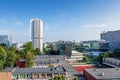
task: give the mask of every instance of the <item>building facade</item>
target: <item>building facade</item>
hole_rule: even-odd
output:
[[[111,58],[103,58],[103,64],[104,64],[111,67],[119,67],[120,69],[120,60],[119,59]]]
[[[55,68],[19,68],[15,69],[12,73],[12,80],[51,80],[56,76],[65,76],[66,79],[66,70],[62,67],[57,67]]]
[[[82,46],[83,46],[85,50],[99,50],[103,49],[104,50],[108,50],[109,48],[109,43],[103,40],[91,40],[89,41],[84,41],[82,42]]]
[[[34,49],[39,48],[42,53],[43,53],[43,24],[42,20],[38,19],[31,19],[30,22],[30,29],[31,33],[30,31],[31,38],[32,44],[33,42]]]
[[[60,66],[59,67],[51,68],[47,67],[47,68],[42,67],[44,68],[12,68],[14,69],[7,68],[1,72],[0,73],[0,80],[51,80],[56,76],[64,76],[66,79],[66,73],[67,75],[66,69],[65,71],[64,67]]]
[[[102,40],[104,40],[108,42],[110,47],[109,49],[112,51],[115,49],[120,48],[120,30],[116,30],[118,31],[110,31],[101,33],[101,35],[100,35]]]
[[[0,44],[4,44],[2,43],[6,44],[7,47],[10,47],[12,44],[12,37],[8,35],[0,35]]]

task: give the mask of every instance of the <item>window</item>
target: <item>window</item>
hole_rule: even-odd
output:
[[[32,79],[32,74],[27,74],[27,78],[29,79]]]
[[[18,75],[17,74],[13,74],[12,77],[12,79],[18,79]]]
[[[25,79],[25,74],[20,74],[20,79]]]

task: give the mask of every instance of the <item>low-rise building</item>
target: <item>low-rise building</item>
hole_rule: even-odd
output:
[[[103,58],[103,64],[113,67],[120,67],[120,60],[119,59],[111,58]]]
[[[78,62],[78,61],[82,60],[84,56],[83,55],[84,53],[73,50],[72,49],[72,53],[70,57],[71,58],[66,59],[71,63]]]
[[[86,78],[86,80],[120,80],[120,70],[117,68],[101,68],[97,69],[95,68],[93,69],[85,69],[84,74],[84,75]]]
[[[64,76],[66,79],[66,69],[65,71],[64,67],[60,66],[52,68],[49,67],[45,68],[15,68],[11,70],[11,68],[6,68],[8,69],[3,70],[3,72],[0,72],[0,80],[50,80],[54,78],[56,76]]]
[[[51,68],[15,68],[17,69],[13,72],[12,73],[12,79],[17,79],[21,80],[26,79],[31,79],[32,80],[36,79],[39,80],[37,79],[41,80],[45,80],[43,79],[48,80],[52,79],[56,76],[62,76],[62,75],[66,77],[66,71],[63,67],[59,66],[61,67]]]
[[[51,67],[52,64],[52,67],[56,67],[63,66],[67,73],[66,76],[67,79],[65,80],[70,80],[76,77],[76,75],[80,75],[81,74],[77,72],[68,62],[67,60],[66,62],[67,58],[65,55],[39,55],[41,56],[36,56],[35,61],[34,59],[34,64],[33,68],[43,68],[41,67],[47,68]]]
[[[33,60],[34,64],[33,68],[34,66],[34,68],[39,67],[50,67],[48,66],[53,65],[55,67],[59,65],[61,65],[61,60],[65,60],[66,58],[66,56],[64,55],[39,55],[41,56],[36,56],[35,60]]]

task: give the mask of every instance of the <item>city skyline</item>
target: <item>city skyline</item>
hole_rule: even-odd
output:
[[[85,40],[91,40],[100,39],[100,33],[103,31],[108,31],[119,30],[120,28],[120,15],[119,17],[120,12],[119,7],[120,9],[120,1],[118,0],[29,0],[29,3],[28,0],[1,0],[0,3],[0,14],[1,12],[0,19],[0,34],[3,35],[11,35],[13,40],[13,42],[25,42],[30,40],[30,30],[29,32],[30,27],[29,20],[33,18],[38,18],[42,19],[44,24],[43,29],[44,42],[50,41],[67,40],[74,40],[78,41]]]

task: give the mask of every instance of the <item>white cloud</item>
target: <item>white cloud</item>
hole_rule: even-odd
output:
[[[18,21],[13,24],[20,25],[24,24],[20,21]]]
[[[110,25],[104,24],[88,24],[90,25],[85,25],[82,27],[89,28],[101,28],[110,27]]]

